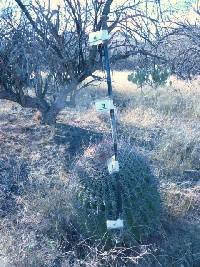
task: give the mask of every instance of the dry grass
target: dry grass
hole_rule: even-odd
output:
[[[10,103],[2,102],[0,108],[0,147],[1,151],[0,161],[12,158],[16,161],[15,175],[12,181],[13,185],[19,182],[18,194],[12,193],[11,202],[7,204],[8,195],[0,188],[0,202],[7,205],[16,207],[16,211],[8,210],[6,216],[1,217],[1,252],[10,263],[17,267],[29,267],[108,266],[127,266],[154,267],[158,266],[171,267],[200,266],[199,246],[200,242],[200,231],[199,227],[200,217],[199,203],[200,197],[199,178],[198,173],[200,169],[200,110],[199,99],[200,95],[199,78],[189,83],[172,77],[172,86],[166,86],[155,90],[145,86],[142,92],[127,80],[128,72],[113,72],[114,101],[118,107],[117,112],[120,139],[127,141],[134,146],[138,146],[149,157],[152,167],[160,182],[160,191],[163,203],[162,234],[145,244],[139,244],[131,248],[114,247],[110,251],[93,245],[88,240],[84,240],[78,230],[71,223],[74,217],[74,204],[73,191],[69,186],[70,172],[67,153],[74,148],[75,144],[70,148],[71,144],[69,140],[71,132],[67,136],[66,128],[59,132],[59,137],[63,142],[57,143],[58,130],[51,127],[36,126],[33,121],[31,111],[27,111]],[[71,126],[74,131],[87,130],[93,134],[97,133],[107,137],[110,132],[109,116],[97,114],[92,103],[96,97],[106,95],[106,83],[101,82],[79,93],[76,100],[77,104],[76,109],[64,109],[58,119],[59,123]],[[83,156],[91,156],[94,152],[90,134],[88,143],[82,145],[86,150],[81,152]],[[198,172],[194,177],[184,173],[189,169]],[[27,167],[27,177],[23,176],[24,162]],[[78,157],[74,152],[72,161]],[[13,173],[8,167],[7,172]]]

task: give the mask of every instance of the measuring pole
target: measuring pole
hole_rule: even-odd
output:
[[[111,72],[110,63],[109,59],[108,42],[106,41],[103,45],[104,56],[104,60],[106,68],[107,81],[108,91],[108,96],[112,101],[113,99],[112,87]],[[112,129],[112,134],[114,153],[115,161],[118,161],[118,154],[117,147],[118,149],[117,142],[117,128],[115,112],[114,107],[110,110],[111,127]],[[117,219],[122,217],[122,200],[121,191],[120,176],[118,171],[111,175],[114,175],[116,183],[116,191],[117,209],[117,213],[116,215]],[[102,16],[102,30],[108,30],[107,21],[108,17],[106,16]]]

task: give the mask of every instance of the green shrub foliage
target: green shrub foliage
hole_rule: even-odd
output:
[[[170,75],[170,71],[169,68],[163,66],[157,65],[156,64],[154,68],[140,69],[139,68],[132,73],[133,74],[128,75],[128,80],[132,82],[138,86],[139,87],[141,87],[147,84],[156,87],[164,85],[167,81]]]
[[[106,227],[106,219],[116,219],[117,204],[116,187],[116,176],[108,174],[106,161],[111,154],[109,151],[110,144],[102,143],[89,149],[90,153],[86,152],[76,163],[74,170],[74,177],[77,182],[76,189],[78,199],[77,203],[77,219],[78,229],[84,234],[86,238],[92,237],[96,240],[106,237],[108,241],[113,230],[108,233]],[[137,152],[129,145],[122,143],[119,147],[119,153],[120,171],[119,176],[122,195],[123,214],[122,215],[125,223],[125,227],[123,232],[124,236],[124,242],[130,243],[135,240],[140,241],[151,235],[159,229],[160,199],[156,180],[150,169],[146,159]]]

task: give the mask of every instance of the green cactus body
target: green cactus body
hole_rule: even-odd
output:
[[[128,80],[131,81],[139,87],[141,87],[146,83],[148,74],[145,70],[141,69],[138,69],[138,70],[129,75],[128,76]]]
[[[156,65],[154,68],[146,69],[139,69],[139,68],[132,73],[133,74],[128,75],[128,80],[132,82],[138,86],[139,87],[141,87],[147,84],[157,87],[166,84],[167,81],[170,76],[171,72],[170,72],[169,68],[161,66]]]
[[[159,225],[160,201],[156,180],[151,171],[146,160],[140,155],[134,152],[130,145],[125,145],[121,144],[119,147],[119,153],[120,171],[119,176],[122,194],[123,218],[125,226],[123,231],[124,241],[130,243],[135,240],[140,241],[148,237],[158,230]],[[106,219],[116,220],[117,208],[116,183],[116,179],[115,175],[109,175],[105,160],[100,161],[98,157],[105,148],[106,144],[102,143],[94,148],[94,153],[88,157],[84,155],[78,161],[75,166],[74,171],[75,178],[78,182],[76,188],[78,195],[77,224],[82,233],[87,237],[95,238],[94,240],[102,239],[102,237],[109,239],[113,230],[108,233],[106,227]],[[108,157],[110,156],[108,152]]]
[[[168,69],[163,68],[159,66],[157,68],[153,70],[151,74],[152,76],[153,84],[151,85],[155,85],[155,87],[161,86],[165,84],[166,83],[168,78],[169,78],[170,72],[169,73]]]

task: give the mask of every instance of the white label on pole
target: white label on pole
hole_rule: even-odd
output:
[[[119,219],[115,220],[108,220],[106,221],[107,229],[109,230],[116,229],[120,229],[124,227],[124,225],[123,220]]]
[[[112,109],[114,109],[113,100],[109,99],[100,99],[95,101],[96,110],[99,112],[108,112]]]
[[[110,175],[111,174],[117,172],[119,172],[119,162],[115,160],[115,156],[112,156],[107,162],[108,170]]]
[[[94,45],[98,45],[103,43],[104,41],[109,40],[109,34],[107,30],[99,30],[101,31],[93,32],[89,33],[89,43],[91,46]]]
[[[72,96],[68,95],[66,101],[69,102],[71,101],[71,97]]]

